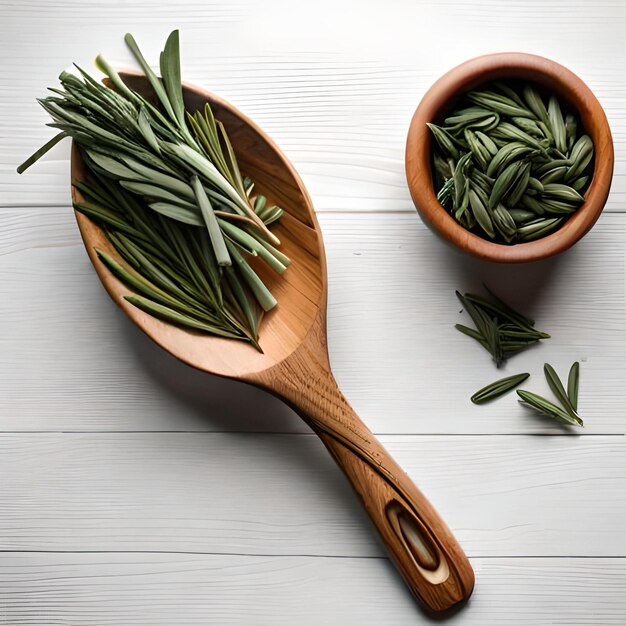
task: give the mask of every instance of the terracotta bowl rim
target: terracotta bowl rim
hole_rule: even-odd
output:
[[[476,257],[503,263],[514,263],[535,261],[561,253],[572,246],[588,232],[598,219],[606,203],[611,185],[614,163],[614,151],[610,128],[604,110],[588,86],[575,74],[555,61],[536,55],[518,52],[506,52],[479,56],[458,65],[439,78],[424,95],[412,118],[407,137],[405,159],[407,180],[412,199],[424,222],[451,244]],[[437,120],[450,101],[459,94],[481,84],[506,77],[527,79],[547,85],[558,95],[566,99],[578,112],[586,131],[594,142],[595,164],[591,182],[584,196],[586,201],[559,230],[537,241],[508,245],[491,242],[464,229],[437,201],[433,183],[431,165],[431,137],[425,123]]]

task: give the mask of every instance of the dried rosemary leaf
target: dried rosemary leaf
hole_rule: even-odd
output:
[[[567,396],[575,412],[578,408],[579,376],[580,364],[577,360],[571,367],[568,377]]]
[[[531,375],[527,373],[523,373],[521,374],[515,375],[500,379],[480,389],[471,396],[471,401],[475,404],[481,404],[497,398],[513,389],[526,380]]]
[[[553,367],[549,363],[544,363],[544,373],[547,381],[550,388],[557,398],[566,412],[574,419],[578,421],[580,418],[577,414],[561,381]]]
[[[574,418],[558,406],[546,399],[534,393],[524,390],[517,390],[517,393],[520,398],[523,405],[529,407],[542,414],[564,424],[576,426],[583,426],[582,421]]]
[[[593,145],[583,129],[575,112],[553,95],[547,93],[547,107],[539,91],[533,84],[521,85],[499,81],[480,89],[471,91],[460,97],[454,110],[439,124],[428,124],[435,140],[432,145],[433,157],[433,177],[439,202],[463,227],[486,239],[510,245],[532,241],[549,235],[560,227],[567,217],[582,205],[589,180],[587,169],[593,158]]]
[[[533,345],[542,339],[549,338],[548,334],[534,328],[534,320],[515,310],[489,290],[485,284],[489,297],[467,293],[462,295],[457,290],[456,294],[464,309],[471,317],[476,327],[475,329],[459,324],[455,326],[457,330],[474,339],[489,352],[498,366],[508,358],[516,353]]]

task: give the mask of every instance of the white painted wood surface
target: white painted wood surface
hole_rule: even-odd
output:
[[[86,554],[6,553],[0,565],[1,595],[6,624],[20,624],[90,626],[170,626],[175,625],[246,626],[264,624],[275,626],[307,626],[355,624],[366,626],[435,623],[424,616],[402,586],[402,581],[385,558],[352,559],[308,556],[278,557],[239,555],[148,554]],[[519,626],[570,626],[574,624],[593,626],[623,626],[623,616],[626,611],[626,568],[623,559],[483,559],[472,560],[481,584],[464,611],[443,622],[455,626],[500,626],[504,623]]]
[[[0,550],[149,551],[296,555],[300,554],[349,557],[382,556],[382,549],[373,541],[366,517],[315,436],[247,433],[32,433],[0,435],[0,502],[16,504],[0,508]],[[626,534],[622,523],[626,515],[626,443],[623,436],[554,437],[468,436],[382,436],[382,442],[431,499],[457,534],[469,556],[581,556],[626,557]]]
[[[350,401],[443,514],[469,554],[478,576],[473,601],[448,621],[456,625],[626,624],[626,415],[626,273],[626,90],[624,86],[626,7],[622,1],[512,0],[358,2],[353,0],[229,2],[4,0],[0,6],[0,505],[0,624],[237,624],[243,625],[428,624],[387,562],[352,494],[320,445],[290,410],[261,392],[189,370],[153,346],[110,304],[88,263],[69,206],[67,146],[60,147],[20,178],[14,167],[52,134],[35,100],[73,60],[87,68],[98,51],[116,65],[130,65],[121,36],[131,30],[152,59],[170,28],[181,28],[184,76],[232,100],[274,137],[300,171],[320,214],[329,262],[329,345],[335,374]],[[415,215],[404,181],[403,150],[408,121],[423,92],[442,72],[471,56],[508,48],[548,55],[579,73],[603,103],[613,129],[617,158],[613,190],[602,220],[578,246],[558,259],[522,268],[495,267],[461,257],[435,239]],[[540,367],[547,359],[563,372],[576,359],[582,360],[581,405],[587,428],[574,436],[523,411],[511,396],[479,409],[467,401],[473,390],[498,376],[485,352],[451,328],[462,317],[452,291],[477,289],[482,279],[531,313],[554,338],[508,362],[505,372],[531,371],[527,388],[544,391]]]
[[[453,329],[454,322],[465,321],[453,289],[480,289],[481,279],[537,317],[537,324],[553,333],[552,339],[508,361],[503,373],[532,372],[531,389],[546,389],[540,369],[546,358],[564,374],[575,359],[582,360],[581,409],[588,418],[584,434],[624,433],[626,421],[622,404],[614,397],[626,376],[626,335],[624,331],[626,222],[623,214],[606,214],[580,244],[558,259],[520,268],[496,267],[462,257],[436,240],[415,214],[323,213],[320,218],[328,253],[329,275],[329,340],[334,371],[348,398],[376,433],[562,433],[562,427],[532,416],[511,397],[478,408],[467,401],[472,392],[500,375],[482,348]],[[115,309],[95,276],[81,242],[70,206],[10,208],[0,213],[0,269],[5,297],[0,303],[0,314],[6,325],[0,357],[6,364],[0,382],[0,430],[192,430],[213,431],[236,430],[307,432],[298,419],[276,399],[233,382],[218,380],[187,368],[155,346]]]

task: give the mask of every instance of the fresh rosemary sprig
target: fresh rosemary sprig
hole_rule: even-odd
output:
[[[521,404],[557,421],[564,424],[576,426],[583,426],[583,421],[577,412],[577,405],[579,378],[579,363],[575,362],[571,367],[568,382],[568,392],[566,393],[562,383],[553,367],[547,362],[544,366],[544,372],[549,386],[561,404],[561,407],[543,397],[525,390],[516,390]]]
[[[86,199],[84,203],[75,203],[76,210],[86,215],[102,228],[121,259],[121,263],[101,250],[96,250],[99,259],[114,275],[138,295],[125,298],[133,305],[154,316],[177,325],[228,338],[248,340],[258,348],[257,335],[263,309],[250,294],[254,288],[261,291],[266,288],[251,272],[243,276],[232,266],[219,267],[212,251],[209,237],[206,229],[172,220],[155,212],[133,194],[96,173],[92,173],[90,183],[77,182],[76,185]],[[262,295],[271,306],[273,298],[267,289]]]
[[[529,83],[521,87],[500,82],[466,93],[455,110],[439,125],[427,124],[434,138],[433,171],[438,200],[463,227],[485,238],[506,244],[534,241],[553,232],[584,202],[583,196],[590,179],[589,167],[594,155],[593,145],[576,116],[561,105],[556,97],[550,95],[547,108],[536,87]]]
[[[108,77],[111,86],[102,85],[77,66],[80,77],[64,71],[60,74],[61,89],[50,89],[54,94],[38,101],[54,120],[49,125],[62,131],[17,168],[20,174],[65,136],[76,142],[89,172],[88,180],[73,183],[86,200],[73,206],[102,227],[120,258],[116,259],[100,250],[97,256],[114,275],[137,293],[126,298],[131,304],[170,323],[229,338],[245,339],[258,347],[258,329],[262,314],[275,306],[276,301],[253,267],[255,257],[281,274],[291,261],[275,247],[281,242],[267,227],[282,216],[282,208],[270,206],[263,195],[253,193],[253,181],[242,176],[225,129],[206,102],[202,111],[185,111],[180,72],[178,31],[172,31],[160,56],[160,78],[151,70],[130,33],[124,39],[143,70],[160,104],[156,106],[125,84],[115,70],[100,55],[95,63]]]
[[[498,367],[508,358],[536,343],[542,339],[549,338],[549,334],[534,329],[534,320],[518,312],[496,296],[493,292],[483,285],[489,296],[489,298],[469,293],[463,295],[457,291],[456,294],[461,303],[474,322],[476,328],[471,328],[461,324],[456,324],[455,328],[464,334],[474,339],[489,352]]]

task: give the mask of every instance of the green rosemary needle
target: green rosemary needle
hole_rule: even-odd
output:
[[[459,324],[455,325],[456,329],[475,340],[489,352],[498,367],[508,358],[543,339],[549,338],[550,335],[534,328],[534,320],[515,310],[490,290],[487,286],[483,285],[489,297],[468,293],[462,295],[457,290],[456,295],[465,310],[470,316],[475,325],[475,329]]]
[[[544,366],[544,373],[549,386],[561,404],[560,406],[536,394],[523,390],[517,390],[521,403],[561,423],[578,426],[583,426],[583,421],[577,413],[579,366],[577,361],[571,367],[568,380],[568,392],[566,393],[562,383],[553,367],[547,362]]]
[[[181,80],[178,30],[171,33],[160,56],[160,77],[153,71],[130,33],[124,39],[152,87],[156,100],[149,100],[131,88],[100,55],[96,65],[108,76],[111,86],[99,83],[78,67],[79,76],[64,71],[59,75],[62,89],[51,89],[54,94],[38,101],[54,120],[51,125],[61,131],[17,168],[20,174],[65,136],[74,139],[89,173],[86,180],[73,182],[83,198],[73,206],[102,228],[114,251],[97,250],[98,259],[133,292],[125,298],[132,306],[172,324],[227,338],[248,341],[258,348],[258,330],[263,314],[278,304],[257,273],[258,264],[264,264],[279,274],[285,271],[291,260],[277,248],[281,241],[267,227],[278,220],[284,212],[259,193],[253,193],[254,182],[241,174],[234,151],[222,122],[215,119],[209,103],[192,115],[185,110]]]
[[[522,405],[527,406],[544,415],[564,424],[578,426],[583,426],[582,421],[572,417],[561,408],[550,401],[534,393],[524,390],[517,390],[517,393],[521,400]]]
[[[593,144],[570,105],[553,95],[545,95],[532,84],[507,83],[499,81],[460,96],[453,111],[439,123],[427,123],[432,138],[433,179],[439,202],[465,228],[484,238],[505,244],[530,242],[555,232],[582,204],[590,178],[590,166],[594,152]]]
[[[577,361],[572,364],[568,377],[567,395],[572,406],[575,411],[577,411],[578,403],[579,375],[580,365],[581,364]]]
[[[494,399],[504,394],[513,389],[526,380],[531,375],[528,373],[520,373],[522,374],[515,375],[498,380],[480,389],[471,396],[471,401],[475,404],[481,404]]]
[[[580,419],[561,381],[553,367],[549,363],[544,363],[544,373],[549,386],[552,391],[559,401],[566,412],[575,419]]]

